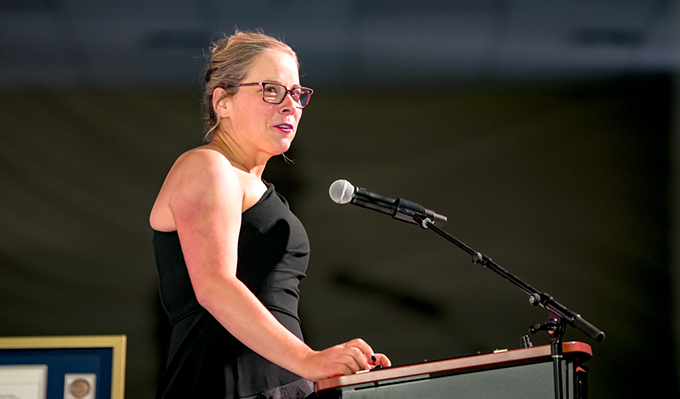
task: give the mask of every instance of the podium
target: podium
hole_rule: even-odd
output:
[[[388,368],[335,377],[319,381],[316,385],[316,396],[322,399],[349,398],[354,399],[444,398],[489,399],[493,398],[514,399],[543,399],[555,397],[553,362],[549,345],[521,349],[498,351],[490,353]],[[565,342],[563,346],[562,375],[564,398],[571,399],[587,399],[587,369],[581,365],[592,357],[592,349],[588,344],[577,342]]]

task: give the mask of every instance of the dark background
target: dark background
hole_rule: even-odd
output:
[[[179,154],[201,143],[200,86],[205,51],[218,32],[262,28],[285,39],[300,55],[302,83],[316,90],[289,155],[294,165],[274,158],[264,174],[287,198],[308,229],[313,252],[300,307],[308,343],[317,350],[359,336],[400,364],[465,355],[501,348],[516,349],[529,326],[547,319],[544,309],[531,307],[525,294],[495,274],[470,262],[469,256],[431,232],[358,207],[336,205],[327,197],[328,186],[339,177],[381,194],[412,200],[449,217],[446,230],[538,289],[547,292],[608,334],[601,344],[570,328],[565,337],[593,345],[589,386],[592,398],[633,398],[667,391],[678,396],[676,357],[676,199],[677,72],[680,66],[678,1],[583,1],[545,4],[541,1],[312,1],[195,2],[123,1],[114,3],[55,0],[1,0],[0,15],[0,336],[127,334],[128,338],[126,398],[151,398],[162,362],[165,320],[159,304],[148,213],[168,169]],[[549,343],[545,335],[535,335],[534,345]]]

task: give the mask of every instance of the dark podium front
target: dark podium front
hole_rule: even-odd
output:
[[[549,345],[497,352],[404,366],[394,367],[332,378],[320,381],[316,385],[316,393],[319,398],[326,399],[336,398],[367,399],[429,398],[512,399],[539,399],[554,398],[555,392],[552,357]],[[585,368],[580,365],[592,357],[592,349],[588,344],[577,342],[568,342],[563,344],[562,382],[565,399],[587,399],[587,376]]]

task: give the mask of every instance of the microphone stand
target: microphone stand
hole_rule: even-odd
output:
[[[529,295],[529,302],[534,306],[540,306],[549,311],[548,322],[532,326],[529,331],[533,334],[543,330],[548,332],[551,342],[551,355],[553,362],[553,366],[555,390],[555,399],[563,399],[562,379],[563,337],[567,324],[580,330],[590,337],[598,342],[602,342],[605,337],[604,332],[585,320],[578,314],[570,310],[555,300],[548,294],[537,290],[494,262],[487,256],[473,249],[440,228],[428,217],[416,212],[408,212],[421,227],[433,231],[457,246],[472,257],[472,262],[483,266],[495,272],[515,285]]]

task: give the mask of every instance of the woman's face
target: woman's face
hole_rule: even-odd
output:
[[[228,117],[229,131],[233,139],[246,151],[254,155],[265,152],[269,157],[282,154],[288,150],[295,136],[299,121],[302,115],[302,110],[292,99],[290,95],[286,95],[282,103],[278,104],[266,103],[262,98],[262,85],[241,86],[237,93],[225,101],[226,111]],[[243,83],[250,83],[266,81],[280,83],[290,89],[300,86],[298,69],[294,58],[288,54],[277,50],[270,50],[256,57],[250,72]]]

